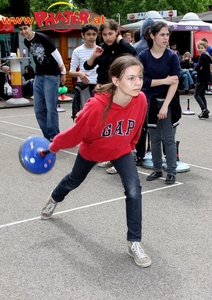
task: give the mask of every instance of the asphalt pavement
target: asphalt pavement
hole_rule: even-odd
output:
[[[145,177],[153,171],[139,166],[138,169],[143,189],[143,234],[142,245],[146,253],[152,258],[152,265],[148,268],[139,268],[127,253],[126,235],[125,199],[119,176],[107,174],[105,169],[95,166],[83,184],[77,189],[71,192],[63,202],[57,206],[56,212],[50,220],[44,221],[40,219],[40,211],[50,192],[62,177],[70,171],[76,157],[77,147],[58,152],[56,164],[51,171],[45,174],[37,175],[27,172],[20,164],[18,154],[21,143],[30,136],[41,135],[33,110],[33,105],[0,109],[0,151],[1,155],[0,166],[0,195],[1,200],[0,239],[1,243],[0,260],[1,271],[0,280],[0,300],[7,300],[62,300],[138,300],[212,300],[212,195],[212,133],[212,115],[207,119],[199,120],[200,109],[193,96],[181,96],[182,110],[186,113],[189,99],[190,112],[196,113],[183,115],[177,130],[176,140],[180,141],[179,148],[179,161],[189,166],[189,171],[177,173],[177,183],[168,187],[165,183],[165,170],[163,178],[152,182],[147,182]],[[71,117],[71,103],[67,102],[60,105],[67,110],[60,113],[60,129],[64,130],[73,124]],[[212,95],[207,95],[208,109],[212,111]]]

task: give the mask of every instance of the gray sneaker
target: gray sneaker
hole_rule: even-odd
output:
[[[133,257],[136,264],[141,267],[147,267],[151,265],[151,260],[145,253],[140,244],[140,242],[132,242],[128,241],[128,254],[132,257]]]
[[[57,205],[57,202],[53,203],[52,201],[51,192],[49,196],[47,199],[47,201],[44,206],[41,212],[41,219],[45,219],[45,220],[50,218],[52,215]]]
[[[117,174],[118,173],[114,166],[113,166],[110,168],[106,169],[106,172],[109,174]]]
[[[103,168],[107,168],[112,167],[112,163],[110,161],[106,161],[104,162],[98,163],[98,167]]]

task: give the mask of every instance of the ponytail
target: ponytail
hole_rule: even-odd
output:
[[[97,84],[97,85],[94,90],[94,93],[103,93],[110,92],[110,99],[108,104],[104,112],[102,121],[102,125],[103,125],[106,119],[107,115],[109,111],[113,101],[113,97],[116,89],[116,86],[111,82],[112,83],[104,84],[105,85]]]

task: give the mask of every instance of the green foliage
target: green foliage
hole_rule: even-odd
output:
[[[7,0],[0,0],[1,13],[0,14],[4,16],[5,15],[9,15],[10,13],[10,8],[9,1]]]
[[[61,2],[60,1],[56,0],[24,0],[24,2],[29,3],[30,3],[30,16],[32,16],[34,12],[44,10],[42,11],[46,11],[49,6],[57,2]],[[10,11],[10,0],[0,0],[1,13],[0,14],[3,15],[7,16],[11,16]],[[67,2],[67,5],[68,6],[62,5],[58,5],[54,6],[51,8],[51,12],[53,12],[57,13],[58,11],[71,10],[71,8],[68,4],[69,4],[69,1],[67,0],[63,0],[62,2]]]
[[[127,24],[127,13],[146,12],[153,10],[159,11],[166,10],[177,10],[178,15],[183,15],[189,12],[200,13],[208,10],[208,5],[210,4],[209,0],[175,0],[173,3],[173,0],[153,0],[149,1],[147,0],[137,1],[127,0],[123,1],[111,0],[74,0],[80,9],[82,8],[86,8],[99,14],[103,14],[107,17],[112,18],[118,21],[117,14],[118,12],[121,18],[121,24]]]
[[[61,1],[53,0],[44,0],[46,1],[40,0],[30,0],[30,11],[32,16],[34,12],[41,11],[47,11],[47,8],[51,5],[55,3],[59,2]],[[65,5],[56,5],[50,8],[50,11],[56,13],[59,11],[72,10],[70,6],[68,5],[70,1],[64,0],[61,2],[67,2],[67,6]]]

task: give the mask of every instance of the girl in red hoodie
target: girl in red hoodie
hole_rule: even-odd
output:
[[[41,214],[41,219],[49,219],[52,215],[58,203],[64,200],[65,196],[72,190],[78,187],[85,179],[88,174],[97,162],[106,161],[111,161],[117,170],[121,178],[125,190],[126,200],[128,254],[133,257],[137,265],[143,267],[147,267],[151,265],[151,260],[144,252],[140,245],[141,237],[142,210],[141,193],[141,186],[135,162],[132,153],[138,140],[146,114],[147,106],[146,98],[141,89],[143,82],[143,67],[136,57],[129,55],[117,58],[112,64],[109,71],[110,79],[110,83],[96,87],[94,96],[87,101],[83,109],[77,118],[74,126],[58,134],[50,144],[49,150],[54,153],[62,149],[72,148],[80,144],[78,153],[72,171],[64,177],[49,196]]]

